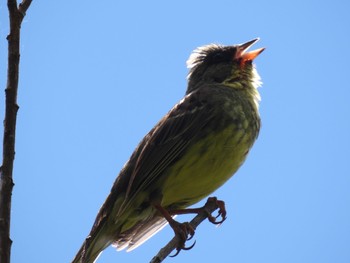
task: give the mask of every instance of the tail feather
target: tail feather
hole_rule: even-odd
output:
[[[72,263],[92,263],[96,262],[96,261],[103,250],[109,246],[113,242],[101,242],[99,239],[99,242],[94,244],[89,244],[89,236],[84,242],[82,246],[73,260]]]
[[[118,231],[107,231],[110,229],[106,229],[106,225],[107,225],[104,219],[102,223],[102,220],[99,225],[95,226],[94,224],[89,236],[85,240],[83,244],[73,260],[72,263],[94,263],[104,249],[111,245],[116,236]],[[115,234],[111,237],[111,232]]]
[[[98,223],[95,223],[89,235],[86,239],[72,262],[73,263],[94,263],[104,249],[111,245],[113,245],[118,251],[125,249],[128,251],[135,249],[146,241],[166,226],[167,222],[163,217],[157,216],[152,217],[137,223],[131,228],[121,233],[120,232],[121,227],[116,224],[109,224],[107,218],[103,217]]]
[[[131,229],[121,234],[117,240],[111,244],[119,251],[125,249],[129,252],[134,249],[141,245],[154,235],[161,230],[167,225],[167,221],[162,217],[156,216],[152,218],[139,223]]]

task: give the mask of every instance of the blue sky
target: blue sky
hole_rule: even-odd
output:
[[[262,98],[260,110],[263,124],[260,135],[246,162],[236,175],[214,194],[227,203],[228,219],[219,229],[207,222],[200,225],[194,239],[198,240],[195,247],[165,262],[192,262],[199,259],[203,262],[325,262],[350,262],[350,170],[349,165],[350,89],[348,79],[350,72],[349,1],[227,1],[213,1],[99,1],[33,1],[22,26],[20,77],[18,101],[20,108],[18,116],[11,233],[13,241],[12,262],[70,262],[89,231],[99,208],[108,194],[117,174],[143,136],[184,94],[186,87],[186,61],[192,50],[198,46],[211,43],[234,44],[260,37],[261,41],[254,46],[267,48],[255,61],[264,84],[260,91]],[[137,249],[129,253],[107,249],[97,262],[148,262],[173,235],[172,230],[168,227]],[[0,81],[4,89],[6,82],[6,36],[8,32],[7,7],[3,2],[0,7]],[[4,99],[0,99],[0,116],[4,116]]]

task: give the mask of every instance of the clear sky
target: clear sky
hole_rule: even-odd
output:
[[[181,252],[176,258],[169,258],[165,262],[237,262],[241,263],[350,262],[350,107],[349,103],[350,91],[349,80],[350,70],[349,1],[157,1],[38,1],[34,0],[22,25],[20,80],[18,102],[20,106],[18,116],[11,233],[13,241],[12,262],[61,263],[70,261],[89,232],[99,208],[108,194],[115,178],[139,141],[153,126],[184,94],[186,87],[186,61],[192,50],[198,46],[211,43],[232,44],[245,42],[259,36],[262,40],[254,46],[267,48],[255,61],[264,84],[260,90],[262,98],[260,110],[263,124],[260,135],[246,162],[236,175],[214,194],[227,203],[228,219],[219,229],[207,222],[201,224],[194,238],[197,242],[193,250]],[[103,253],[98,262],[148,262],[173,235],[172,230],[168,227],[132,253],[116,252],[111,247]],[[0,3],[0,87],[5,88],[8,22],[6,3]],[[0,116],[4,116],[4,98],[0,99]]]

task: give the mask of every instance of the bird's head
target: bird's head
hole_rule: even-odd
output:
[[[260,39],[258,38],[242,44],[230,46],[225,46],[213,44],[200,47],[193,51],[188,60],[187,65],[190,70],[188,76],[188,85],[187,94],[206,84],[222,84],[237,89],[248,89],[252,88],[255,90],[260,84],[260,79],[252,63],[253,61],[265,48],[262,48],[247,52],[248,48]]]

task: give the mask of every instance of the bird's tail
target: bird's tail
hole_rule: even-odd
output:
[[[103,245],[101,242],[95,243],[90,243],[94,241],[92,239],[90,242],[91,236],[87,237],[80,249],[73,260],[72,263],[92,263],[96,262],[97,259],[103,250],[111,244],[110,242],[105,242]]]
[[[95,228],[95,225],[93,228],[90,234],[85,240],[83,244],[73,260],[72,263],[92,263],[96,262],[97,259],[103,250],[112,244],[113,238],[110,238],[112,237],[106,235],[108,232],[102,229],[105,225],[106,224],[101,224]]]

